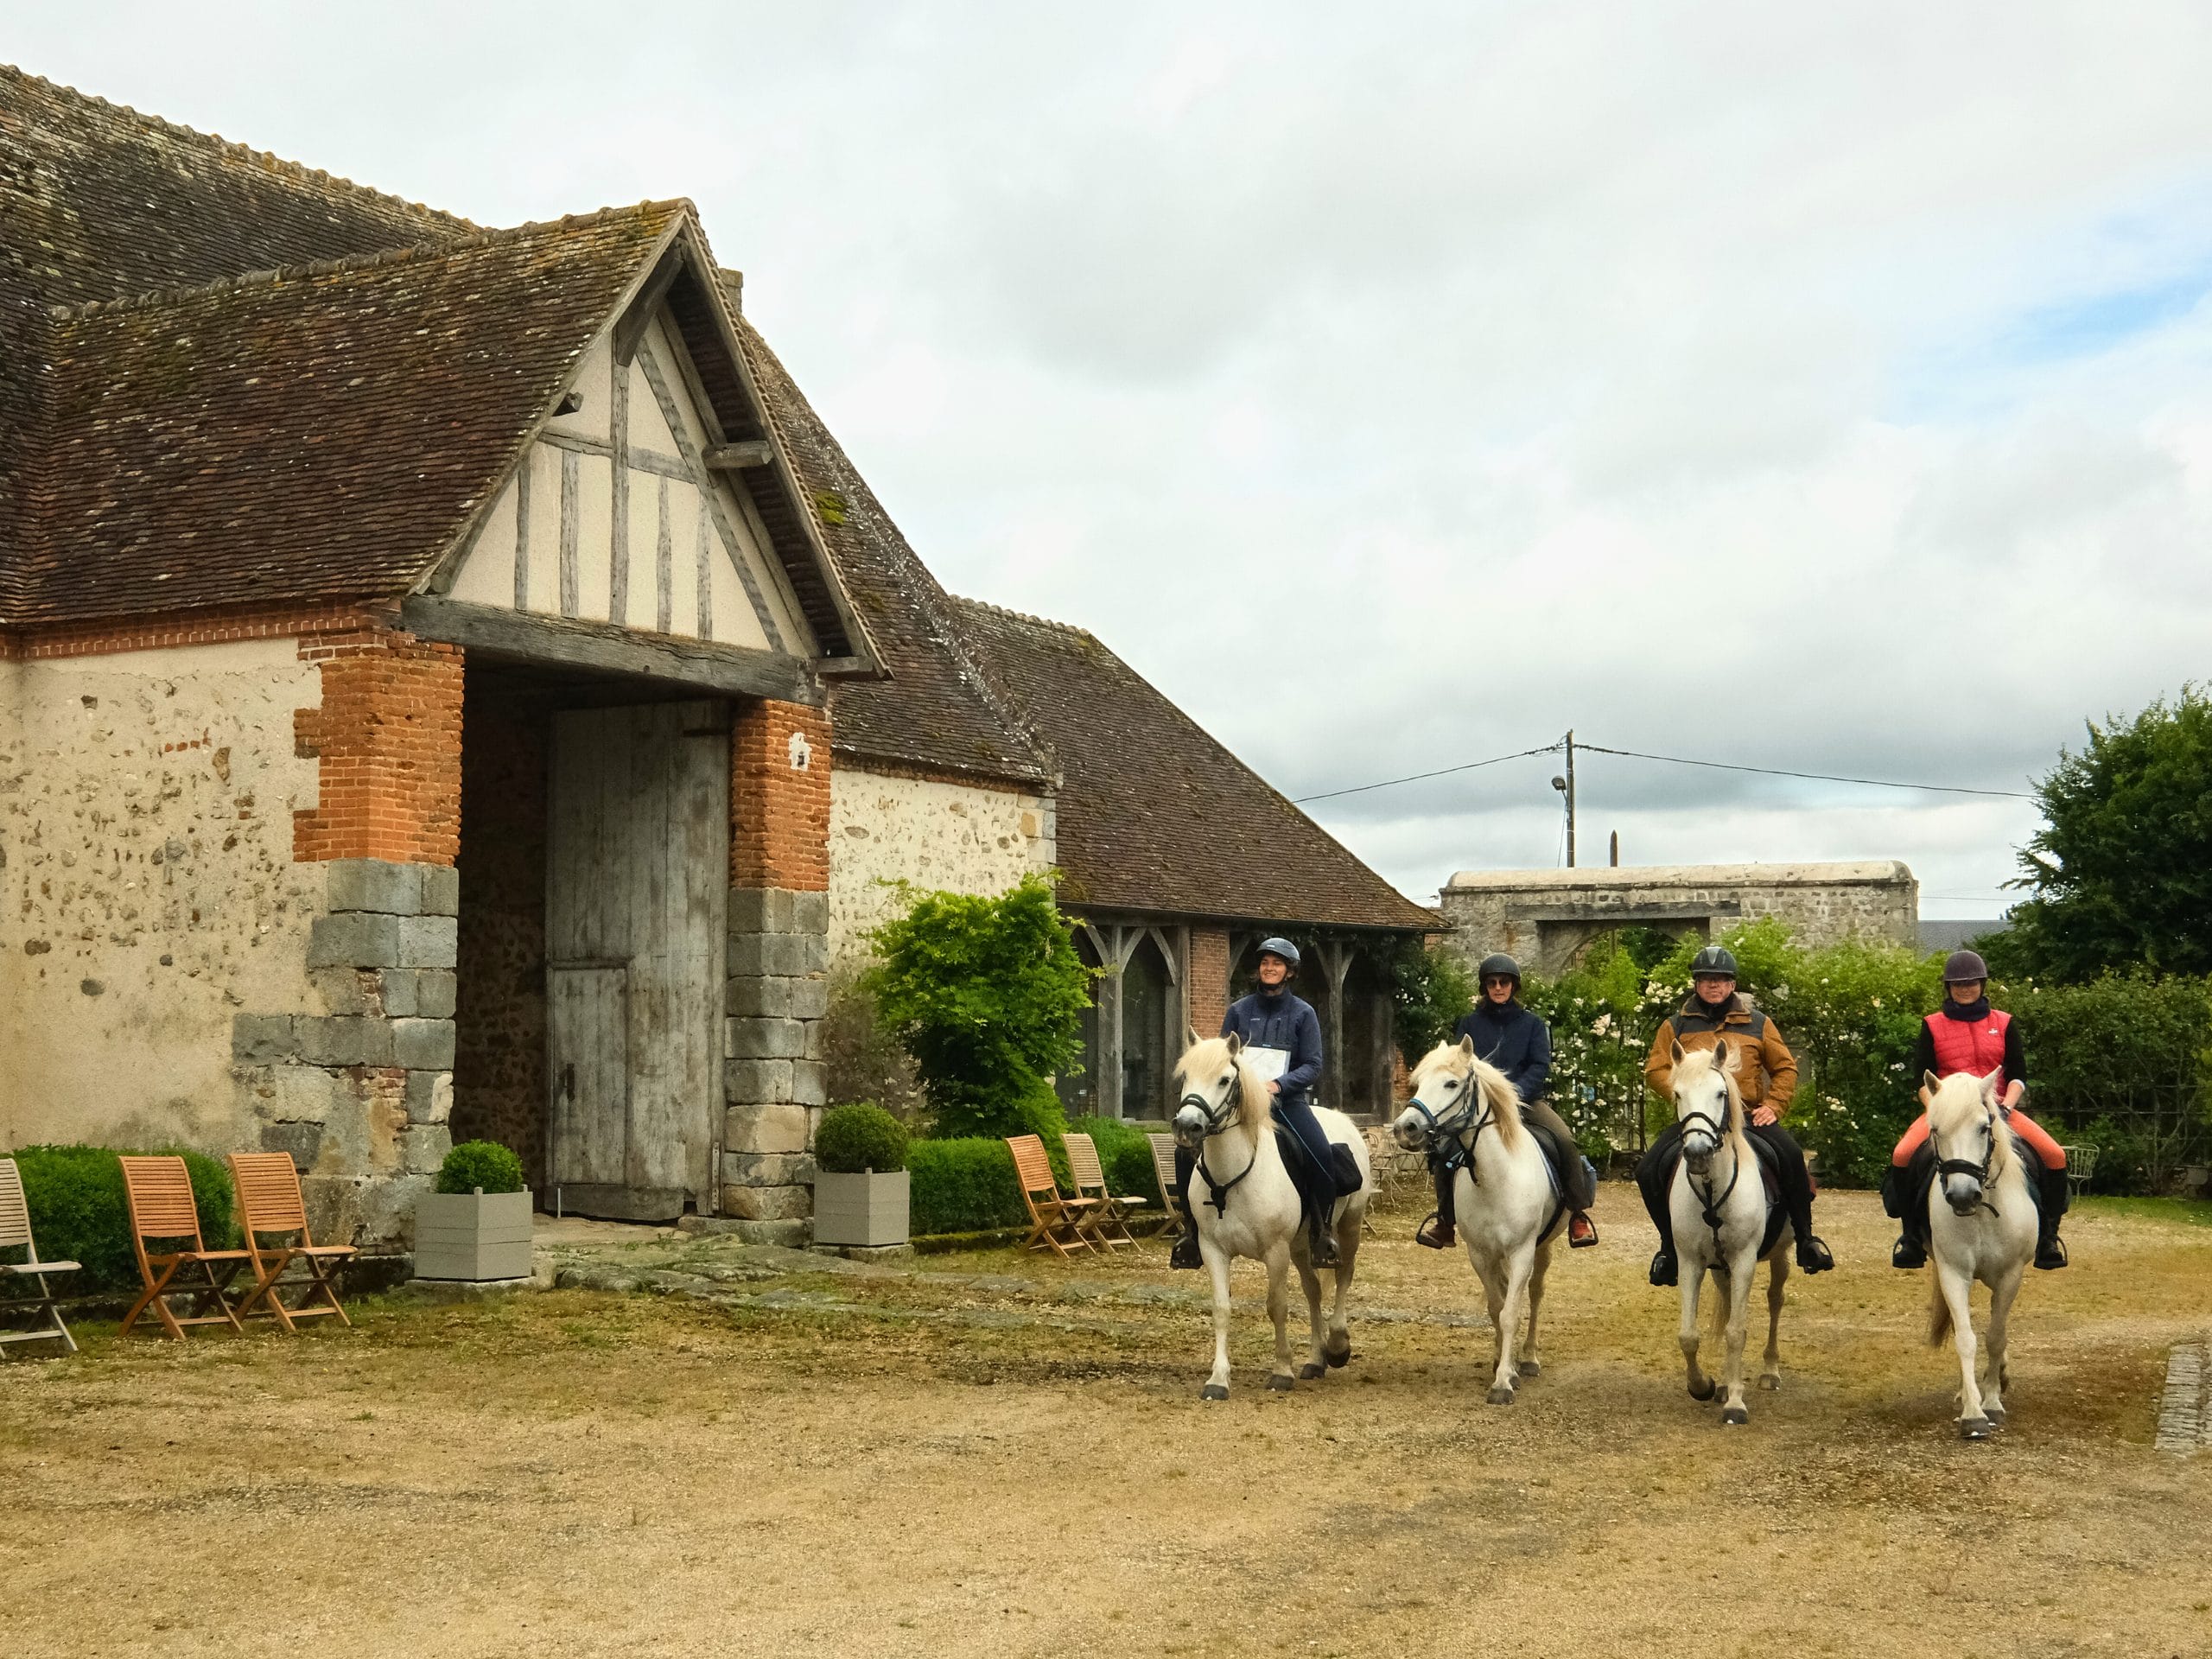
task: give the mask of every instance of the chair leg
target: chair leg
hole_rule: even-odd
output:
[[[329,1310],[346,1328],[351,1329],[351,1321],[342,1306],[333,1280],[330,1275],[339,1270],[337,1263],[325,1263],[321,1259],[310,1256],[306,1259],[321,1296],[327,1302]]]
[[[55,1335],[59,1337],[67,1353],[75,1354],[79,1349],[59,1311],[58,1305],[43,1273],[35,1274],[40,1288],[44,1312]]]
[[[126,1314],[118,1330],[118,1337],[128,1334],[149,1306],[155,1306],[158,1316],[173,1334],[181,1337],[181,1332],[175,1329],[174,1320],[158,1300],[176,1270],[176,1264],[173,1259],[164,1265],[148,1284],[144,1291]]]

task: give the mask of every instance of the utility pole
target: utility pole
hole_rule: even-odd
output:
[[[1554,788],[1564,795],[1567,817],[1566,836],[1566,864],[1570,868],[1576,864],[1576,826],[1574,755],[1574,734],[1571,728],[1565,736],[1566,769],[1563,776],[1555,775],[1552,781]]]

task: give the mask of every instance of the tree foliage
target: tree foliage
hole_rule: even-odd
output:
[[[995,1136],[1033,1132],[1056,1139],[1065,1122],[1049,1079],[1081,1058],[1081,1021],[1094,973],[1080,961],[1046,880],[1034,875],[995,897],[911,890],[906,910],[871,933],[878,960],[863,978],[880,1021],[906,1048],[929,1100],[935,1134],[944,1136]]]
[[[2012,930],[1993,967],[2073,982],[2139,965],[2157,974],[2212,974],[2212,697],[2190,684],[2173,704],[2157,700],[2131,721],[2088,725],[2086,747],[2065,753],[2036,789],[2046,823],[2021,852],[2022,885],[2031,893],[2011,912]]]
[[[1471,1007],[1479,988],[1475,976],[1456,957],[1444,950],[1409,940],[1392,961],[1391,994],[1395,1012],[1395,1035],[1402,1055],[1409,1065],[1448,1036]]]

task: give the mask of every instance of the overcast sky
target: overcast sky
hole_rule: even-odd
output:
[[[1515,751],[1556,738],[1785,768],[2022,791],[2093,715],[2132,711],[2208,669],[2212,580],[2212,6],[2170,3],[1314,5],[696,5],[59,6],[0,3],[0,55],[50,78],[496,225],[671,194],[696,200],[720,259],[747,272],[747,306],[936,573],[953,590],[1089,626],[1294,798]],[[2031,804],[1795,783],[1591,755],[1580,766],[1584,863],[1618,830],[1629,863],[1898,856],[1913,865],[1927,915],[1994,915]],[[1461,868],[1555,864],[1560,818],[1549,756],[1315,804],[1322,821],[1417,899]]]

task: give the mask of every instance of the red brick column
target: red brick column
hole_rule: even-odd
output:
[[[734,887],[826,893],[829,884],[831,741],[830,718],[823,709],[762,699],[739,708],[732,729],[731,884]]]
[[[423,642],[385,628],[302,635],[300,658],[321,664],[321,704],[295,715],[297,753],[320,760],[318,805],[295,813],[295,861],[302,862],[359,859],[452,867],[459,845],[464,671],[460,647]]]
[[[1201,1039],[1218,1034],[1228,1007],[1230,938],[1226,930],[1193,925],[1189,934],[1188,1001],[1191,1024]]]

